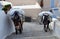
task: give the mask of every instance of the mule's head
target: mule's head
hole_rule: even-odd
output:
[[[20,18],[18,14],[20,12],[16,11],[14,13],[14,19],[16,19],[16,20]]]
[[[20,12],[16,11],[15,11],[13,15],[13,16],[12,20],[17,22],[21,20],[21,18],[18,13]]]
[[[16,11],[15,11],[13,15],[13,18],[12,19],[15,25],[16,26],[20,25],[21,21],[21,18],[18,13],[20,12]]]
[[[47,14],[43,14],[45,20],[48,20],[49,18],[49,14],[45,13]]]

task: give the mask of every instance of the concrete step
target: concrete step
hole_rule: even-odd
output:
[[[5,39],[60,39],[58,37],[54,36],[36,36],[32,37],[26,36],[28,37],[24,37],[22,36],[21,38],[21,35],[16,35],[15,33],[15,36],[9,36]]]
[[[57,39],[59,38],[52,36],[54,37],[29,37],[19,38],[15,38],[18,39]]]
[[[59,39],[55,36],[54,35],[53,33],[55,32],[50,33],[52,32],[44,32],[43,27],[43,25],[35,24],[37,23],[29,22],[30,23],[25,22],[23,25],[23,33],[21,34],[17,34],[17,35],[14,33],[13,33],[7,37],[5,38],[8,39]]]

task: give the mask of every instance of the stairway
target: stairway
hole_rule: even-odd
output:
[[[53,33],[55,32],[50,33],[52,32],[44,32],[43,27],[43,25],[41,25],[34,23],[30,22],[30,23],[25,22],[23,26],[24,29],[22,34],[15,35],[17,34],[13,33],[5,38],[8,39],[59,39],[55,36],[54,35]]]

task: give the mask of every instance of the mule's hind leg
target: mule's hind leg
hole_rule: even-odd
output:
[[[50,31],[49,24],[47,24],[47,31]]]
[[[16,34],[18,34],[18,32],[17,28],[15,28]]]
[[[15,27],[16,31],[16,34],[18,34],[19,28],[19,26],[17,26]]]
[[[22,25],[19,30],[20,34],[22,34]]]
[[[22,34],[22,29],[19,29],[20,34]]]
[[[47,32],[47,29],[45,23],[44,26],[44,31]]]
[[[21,23],[21,27],[23,31],[23,23]]]
[[[19,31],[20,35],[21,34],[23,29],[22,24],[20,24]]]
[[[45,28],[45,32],[47,32],[47,28]]]

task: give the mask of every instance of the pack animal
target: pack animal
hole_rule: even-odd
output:
[[[14,17],[12,19],[14,23],[16,32],[17,35],[19,30],[20,34],[22,33],[22,28],[23,30],[21,18],[18,13],[20,12],[16,11],[14,13]]]
[[[46,32],[51,29],[49,27],[50,20],[49,19],[49,15],[43,15],[44,17],[43,21],[45,33]]]

